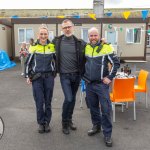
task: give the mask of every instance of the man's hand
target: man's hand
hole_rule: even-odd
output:
[[[109,83],[110,85],[111,81],[109,78],[105,77],[104,79],[103,77],[103,83],[108,85]]]
[[[31,84],[32,83],[29,77],[28,79],[27,77],[27,81],[26,79],[27,84]]]
[[[101,38],[101,43],[103,44],[107,43],[106,39],[105,38]]]

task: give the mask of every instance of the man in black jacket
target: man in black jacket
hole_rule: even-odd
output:
[[[80,82],[82,73],[84,69],[84,49],[86,44],[84,41],[80,40],[73,35],[74,26],[71,20],[67,19],[61,23],[62,30],[64,34],[54,39],[53,42],[55,46],[56,54],[56,61],[57,71],[60,75],[60,80],[65,99],[64,100],[62,111],[62,130],[64,134],[69,134],[70,130],[68,129],[75,130],[76,130],[76,128],[72,121],[72,117],[76,99],[76,95]]]

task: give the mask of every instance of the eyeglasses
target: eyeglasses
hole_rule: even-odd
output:
[[[67,30],[65,29],[69,29],[73,26],[68,26],[61,28],[63,29]]]

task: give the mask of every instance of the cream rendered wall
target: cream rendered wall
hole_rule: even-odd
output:
[[[7,53],[10,58],[12,55],[12,49],[11,34],[11,28],[7,26],[0,24],[0,49],[5,50]]]
[[[120,56],[125,57],[142,57],[144,56],[145,40],[146,25],[141,23],[135,23],[137,24],[131,23],[133,24],[112,24],[112,26],[118,29],[118,45],[121,50],[122,50],[122,55]],[[131,43],[133,44],[126,43],[126,29],[128,28],[142,28],[141,39],[141,43],[136,43],[138,44]],[[105,36],[105,32],[103,29],[103,36]],[[119,30],[120,27],[124,30],[122,31]]]
[[[119,47],[122,51],[122,57],[142,57],[144,56],[145,40],[145,35],[146,25],[141,23],[133,24],[134,23],[130,24],[114,24],[112,25],[118,29],[121,27],[123,28],[123,31],[118,30],[118,45]],[[19,54],[20,45],[18,42],[18,28],[33,28],[34,32],[34,36],[35,40],[37,38],[37,34],[38,30],[40,24],[15,24],[14,27],[14,32],[15,38],[14,36],[15,42],[15,57],[20,55]],[[137,44],[130,44],[126,43],[126,29],[129,28],[142,28],[141,43]],[[82,28],[86,28],[97,27],[101,32],[101,25],[99,24],[81,24],[81,26],[75,26],[74,35],[78,37],[79,38],[81,38],[81,32]],[[48,24],[48,26],[49,30],[54,32],[54,36],[56,36],[56,25],[54,24]],[[61,35],[61,24],[59,24],[58,27],[58,35]],[[103,30],[102,37],[105,37],[105,30]]]

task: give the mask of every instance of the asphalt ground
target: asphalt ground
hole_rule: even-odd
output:
[[[80,108],[80,91],[78,92],[77,97],[76,106],[74,112],[74,122],[78,128],[76,131],[71,131],[70,135],[65,135],[62,133],[61,122],[62,104],[64,99],[59,80],[59,76],[56,77],[55,82],[54,94],[52,104],[52,111],[53,113],[51,123],[51,133],[39,134],[37,131],[36,114],[35,109],[35,105],[32,94],[32,89],[31,85],[27,85],[25,80],[20,74],[21,72],[20,63],[17,63],[17,66],[13,68],[5,70],[0,72],[0,115],[4,121],[5,127],[4,134],[0,141],[0,150],[92,150],[105,150],[109,149],[116,150],[149,150],[150,148],[150,93],[148,93],[148,109],[145,108],[144,94],[137,94],[136,99],[136,106],[137,120],[133,122],[133,105],[129,103],[129,108],[122,113],[120,105],[116,107],[116,121],[113,125],[113,131],[112,135],[113,141],[113,147],[111,148],[106,147],[103,140],[103,134],[101,133],[91,137],[87,136],[87,131],[91,129],[92,125],[90,117],[89,109],[87,109],[85,101],[83,103],[83,108]],[[141,63],[136,63],[137,68],[137,72],[142,69],[150,70],[150,56],[147,57],[147,62]],[[150,85],[150,77],[148,77],[148,85]]]

